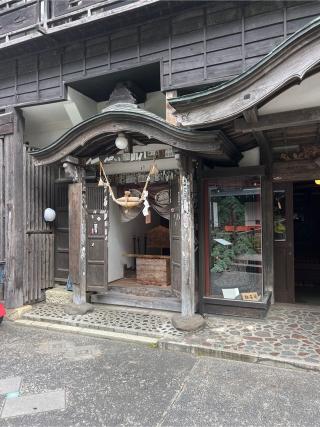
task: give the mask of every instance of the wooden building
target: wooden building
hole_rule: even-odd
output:
[[[320,80],[320,3],[316,1],[219,1],[100,0],[4,0],[0,6],[0,290],[8,308],[43,300],[45,289],[73,283],[75,304],[87,301],[172,310],[187,317],[197,312],[262,317],[272,302],[320,302],[320,254],[317,223],[320,188],[316,182],[320,177],[320,96],[317,90]],[[44,211],[49,208],[55,211],[55,221],[44,220]]]

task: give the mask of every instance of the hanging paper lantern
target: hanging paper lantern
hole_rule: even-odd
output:
[[[47,222],[52,222],[54,221],[56,217],[56,211],[50,208],[46,208],[44,211],[44,220]]]

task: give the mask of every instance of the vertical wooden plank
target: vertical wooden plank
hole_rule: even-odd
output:
[[[203,61],[204,65],[203,72],[203,77],[205,81],[207,78],[207,8],[204,8],[203,13],[204,24],[203,25]]]
[[[169,78],[169,86],[173,85],[172,84],[172,19],[170,16],[169,21],[169,27],[168,46],[168,60]]]
[[[84,182],[69,184],[69,267],[69,272],[74,285],[73,302],[76,304],[86,303],[86,230],[85,199],[85,193]]]
[[[181,298],[181,220],[180,197],[179,191],[180,187],[179,176],[171,181],[170,192],[171,207],[170,208],[170,251],[171,273],[171,286],[174,293],[177,297]]]
[[[50,251],[49,268],[50,282],[50,286],[53,286],[54,282],[54,235],[52,234],[53,235],[49,235],[50,245]]]
[[[241,23],[241,47],[242,65],[242,71],[245,71],[246,67],[246,63],[245,54],[246,56],[245,47],[245,21],[244,12],[242,8]]]
[[[63,97],[64,91],[64,87],[63,70],[63,54],[64,48],[61,48],[61,51],[59,56],[60,62],[59,66],[60,78],[60,96]]]
[[[40,200],[39,175],[39,168],[33,165],[34,173],[34,179],[35,177],[34,184],[35,197],[34,200],[34,226],[33,230],[38,232],[39,228],[39,204]]]
[[[5,256],[5,240],[4,219],[4,209],[5,205],[4,194],[4,166],[5,168],[4,159],[4,151],[3,138],[0,138],[0,260],[4,262]]]
[[[108,247],[109,243],[108,239],[109,229],[109,193],[108,188],[104,187],[103,199],[104,221],[104,240],[105,238],[104,245],[104,283],[105,289],[107,289],[108,281]]]
[[[193,186],[192,159],[189,157],[181,157],[180,178],[180,193],[181,225],[181,290],[182,316],[193,316],[195,312],[195,261],[194,238],[194,223],[193,200]]]
[[[27,258],[27,242],[26,225],[27,201],[26,197],[27,189],[27,150],[26,146],[23,146],[23,204],[25,213],[24,218],[24,223],[23,227],[24,231],[23,236],[24,258],[23,271],[23,289],[24,303],[28,302],[27,301],[27,283],[26,279],[27,275],[27,269],[28,265]]]
[[[265,176],[261,178],[261,204],[262,226],[262,241],[263,267],[263,276],[264,290],[272,293],[272,298],[274,301],[274,259],[273,228],[273,189],[272,178],[269,176]]]
[[[23,218],[24,214],[23,197],[23,121],[19,112],[14,110],[14,134],[5,137],[5,141],[8,154],[7,158],[6,169],[6,230],[8,239],[6,263],[5,296],[6,304],[8,308],[15,308],[23,305],[23,259],[24,255],[23,244],[21,244],[21,238],[23,235]]]

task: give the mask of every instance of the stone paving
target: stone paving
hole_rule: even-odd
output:
[[[198,345],[216,350],[238,353],[274,359],[281,359],[290,362],[300,362],[320,366],[320,307],[278,304],[271,307],[266,318],[262,320],[255,320],[213,316],[207,317],[207,327],[201,331],[184,336],[183,343],[191,345]]]
[[[48,304],[43,303],[35,305],[32,310],[26,313],[23,317],[25,319],[58,323],[73,326],[102,329],[115,332],[121,332],[160,338],[164,336],[181,336],[184,334],[172,327],[171,320],[171,315],[165,315],[156,311],[127,309],[115,309],[105,305],[96,305],[93,312],[82,315],[69,315],[64,312],[64,306],[60,304]]]
[[[283,361],[320,370],[320,307],[313,306],[277,304],[271,307],[266,318],[261,320],[218,316],[207,316],[207,325],[203,330],[192,333],[182,333],[173,327],[170,320],[172,313],[120,308],[96,305],[93,313],[89,313],[83,316],[72,316],[65,314],[62,305],[40,304],[24,315],[25,319],[67,324],[68,325],[102,329],[133,334],[158,337],[162,348],[171,348],[164,346],[166,342],[184,347],[184,351],[188,351],[188,347],[210,350],[218,356],[220,351],[222,357],[226,357],[227,353],[240,356],[245,355],[256,356],[263,359]]]

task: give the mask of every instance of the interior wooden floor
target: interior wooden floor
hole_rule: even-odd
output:
[[[131,276],[133,277],[128,277],[120,279],[114,281],[109,283],[109,286],[114,287],[139,287],[143,286],[143,287],[147,288],[152,285],[149,285],[147,285],[139,283],[136,279],[135,276]],[[151,286],[154,288],[163,288],[167,289],[172,287],[170,286],[157,286],[153,285]]]

